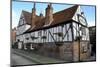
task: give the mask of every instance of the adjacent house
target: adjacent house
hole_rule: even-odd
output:
[[[90,45],[91,43],[92,49],[91,47],[92,53],[90,54],[95,55],[96,55],[96,26],[90,26],[89,29],[90,41]]]
[[[16,42],[16,28],[13,28],[11,31],[11,41],[12,43],[11,42],[12,48],[15,44]]]

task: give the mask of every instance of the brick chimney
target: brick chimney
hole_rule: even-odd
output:
[[[36,25],[35,24],[36,13],[35,2],[34,5],[32,9],[32,21],[31,25],[32,27]]]
[[[53,9],[51,3],[49,3],[46,9],[46,14],[45,18],[46,16],[45,25],[46,25],[50,24],[53,20]]]

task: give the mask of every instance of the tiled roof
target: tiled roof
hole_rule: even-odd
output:
[[[53,15],[54,21],[50,24],[52,25],[61,23],[67,21],[71,20],[75,13],[78,7],[78,5],[75,5],[75,6],[68,8],[64,10],[58,12],[54,14]]]
[[[31,13],[30,13],[26,11],[22,10],[22,12],[24,16],[26,23],[27,24],[31,25]]]
[[[78,5],[76,5],[58,12],[57,12],[53,14],[53,22],[49,25],[48,26],[52,26],[52,25],[55,25],[60,23],[63,23],[66,22],[67,23],[67,21],[72,20],[72,18],[74,15],[78,7]],[[35,22],[35,27],[34,28],[32,27],[28,30],[25,32],[33,31],[40,28],[43,28],[45,24],[45,17],[41,19],[39,16],[36,17],[37,21]],[[25,18],[27,22],[31,22],[31,19],[30,18],[31,18],[31,13],[24,12],[26,18]],[[29,14],[28,16],[27,14]],[[27,13],[27,14],[26,14]],[[29,15],[30,15],[30,16]],[[47,27],[47,26],[46,27]]]
[[[22,12],[26,21],[26,25],[27,24],[31,25],[32,21],[32,15],[31,17],[32,13],[28,12],[23,10]],[[35,21],[36,21],[40,20],[40,16],[35,15],[37,16],[36,17]]]
[[[39,20],[35,22],[35,26],[32,27],[27,30],[26,32],[29,32],[39,28],[42,28],[44,24],[45,20],[45,18],[39,18],[41,19],[37,19]]]

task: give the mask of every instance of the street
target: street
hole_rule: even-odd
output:
[[[55,63],[61,63],[66,61],[64,61],[52,58],[39,55],[34,53],[30,53],[26,51],[15,49],[13,49],[12,51],[11,62],[12,60],[11,64],[14,65],[28,65],[32,64],[30,65],[38,64],[42,64]]]
[[[26,58],[16,54],[12,54],[12,65],[27,65],[32,64],[36,64],[36,63],[30,60],[29,60]]]
[[[44,56],[39,55],[34,53],[35,52],[29,52],[21,50],[16,49],[12,49],[11,53],[12,51],[11,59],[12,63],[11,61],[11,65],[31,65],[42,64],[46,64],[51,63],[49,64],[54,63],[65,63],[66,62],[67,64],[68,61],[61,60],[57,59]],[[84,61],[82,62],[87,61],[92,61],[96,59],[95,56],[91,56],[90,58],[82,60]]]

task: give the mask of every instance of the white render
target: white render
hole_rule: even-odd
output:
[[[44,30],[40,30],[41,31],[41,36],[38,35],[39,31],[35,31],[35,32],[27,33],[27,34],[23,34],[23,35],[19,36],[20,38],[19,39],[21,38],[21,41],[23,41],[23,43],[43,43],[43,42],[54,42],[54,40],[53,40],[52,36],[54,37],[55,40],[56,40],[56,42],[59,42],[59,41],[72,41],[72,33],[71,33],[71,28],[69,30],[68,29],[70,25],[70,24],[66,24],[66,25],[64,25],[64,27],[63,27],[63,32],[62,32],[62,27],[61,26],[57,26],[58,27],[50,28],[50,29],[46,29],[44,33]],[[54,35],[54,33],[62,32],[63,33],[63,36],[64,38],[62,39],[62,37],[59,37],[58,35]],[[48,38],[43,41],[43,39],[41,39],[42,36],[46,36]],[[31,38],[32,36],[37,37],[37,39],[32,40],[32,38]],[[65,38],[64,36],[66,32],[68,30],[68,33],[66,34]],[[69,39],[67,38],[67,35],[69,35]],[[30,38],[27,40],[27,38]],[[46,32],[46,34],[45,33]],[[49,32],[51,32],[49,33]],[[50,33],[52,33],[50,34]],[[53,35],[51,36],[51,35]],[[23,36],[21,37],[21,36]],[[67,28],[67,29],[66,29]],[[23,39],[23,40],[22,40]]]
[[[25,24],[25,25],[18,27],[16,35],[17,34],[18,35],[22,34],[31,27],[30,26],[30,25]]]
[[[77,14],[81,14],[82,10],[80,6],[78,6],[78,7],[75,14],[74,15],[72,19],[78,22]]]
[[[22,42],[18,42],[18,49],[22,49]]]
[[[78,25],[79,24],[73,23],[73,29],[74,35],[74,39],[76,39],[77,35],[78,37],[80,33],[80,35],[82,38],[82,40],[86,40],[89,41],[89,29],[88,28],[84,28],[85,32],[84,30],[85,35],[82,35],[82,30],[79,30]],[[81,25],[80,29],[82,27]],[[79,32],[79,31],[80,31],[81,32]]]

